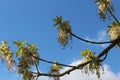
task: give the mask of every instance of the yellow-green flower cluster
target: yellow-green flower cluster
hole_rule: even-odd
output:
[[[111,41],[113,41],[120,37],[120,24],[119,26],[118,22],[113,22],[109,27],[108,25],[108,29],[107,33]],[[120,46],[120,43],[116,44],[119,46]]]
[[[107,16],[110,17],[110,13],[109,12],[113,13],[114,12],[113,6],[110,0],[96,0],[96,2],[98,6],[98,12],[101,18],[103,19],[105,19],[107,15]],[[108,12],[108,11],[110,11]]]
[[[11,52],[8,46],[6,41],[2,41],[2,43],[0,47],[0,56],[2,59],[2,61],[6,61],[8,70],[10,70],[12,65],[13,60],[12,57],[13,55],[12,50]]]
[[[56,17],[54,20],[55,23],[54,26],[58,26],[58,30],[57,39],[60,44],[60,45],[64,47],[68,45],[70,40],[72,40],[72,35],[70,34],[71,30],[71,26],[69,25],[69,21],[62,21],[62,17],[60,16],[61,17]]]
[[[100,61],[99,58],[95,57],[94,53],[95,55],[95,52],[93,52],[88,49],[81,51],[81,55],[84,57],[82,61],[82,63],[84,63],[88,61],[89,61],[91,62],[83,67],[83,71],[88,74],[91,72],[96,74],[99,79],[101,75],[101,74],[100,70],[102,66]]]

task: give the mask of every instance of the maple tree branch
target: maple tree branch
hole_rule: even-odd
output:
[[[89,64],[92,60],[90,60],[84,63],[81,63],[73,67],[72,67],[69,69],[65,71],[64,72],[57,75],[53,74],[44,73],[40,73],[38,74],[37,72],[33,72],[33,74],[37,74],[39,76],[43,76],[56,77],[60,77],[70,73],[71,72],[77,69],[82,69],[85,65]],[[109,50],[111,50],[119,41],[120,43],[120,38],[117,39],[106,48],[100,53],[99,53],[97,57],[100,58],[106,54],[107,54]]]
[[[38,73],[39,73],[39,71],[37,63],[35,61],[35,65]]]
[[[106,59],[108,54],[106,53],[104,58],[100,60],[102,62]]]
[[[55,64],[55,62],[50,61],[37,57],[33,55],[30,55],[37,59],[44,62],[51,64]],[[61,65],[67,67],[76,67],[74,66],[68,65],[60,63],[56,63],[56,64]]]
[[[110,14],[115,20],[120,26],[120,23],[116,16],[114,15],[110,8],[111,7],[106,7],[107,10]],[[104,4],[104,0],[100,0],[103,2]]]
[[[40,76],[44,76],[55,77],[59,77],[63,76],[67,74],[71,74],[69,73],[77,69],[81,69],[81,67],[82,67],[89,63],[89,62],[92,60],[88,61],[84,63],[78,64],[78,65],[67,70],[62,73],[57,75],[58,74],[52,74],[44,73],[40,73],[38,74],[37,72],[33,72],[33,74],[36,74]]]
[[[97,42],[84,39],[80,37],[79,37],[73,33],[71,32],[69,32],[71,35],[80,40],[88,43],[97,44],[106,44],[114,42],[115,41],[111,41],[101,42]]]
[[[107,9],[108,11],[118,24],[120,25],[120,23],[116,16],[113,14],[109,7]]]
[[[109,50],[113,48],[116,44],[120,42],[120,37],[118,38],[105,49],[97,56],[99,58],[108,53]]]
[[[35,61],[36,70],[37,68],[37,73],[40,74],[37,63]],[[35,76],[37,77],[36,80],[38,80],[39,75]]]

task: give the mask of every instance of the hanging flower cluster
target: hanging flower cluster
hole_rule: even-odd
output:
[[[106,19],[106,15],[109,19],[110,16],[110,13],[108,12],[109,10],[112,14],[114,11],[114,9],[112,4],[110,0],[96,0],[96,2],[98,6],[98,12],[100,16],[102,19]]]
[[[120,26],[117,22],[113,22],[109,27],[108,25],[108,29],[107,33],[111,41],[112,40],[113,41],[120,37]],[[118,46],[120,46],[120,43],[118,43]]]
[[[100,69],[101,71],[101,66],[103,70],[104,70],[99,59],[100,58],[98,58],[94,56],[95,52],[93,52],[88,49],[85,50],[81,51],[81,55],[84,57],[82,61],[82,63],[84,63],[91,60],[91,62],[83,67],[83,70],[84,72],[89,74],[91,72],[96,74],[99,79],[101,75]]]
[[[14,41],[14,43],[18,48],[18,50],[16,52],[16,56],[17,56],[19,61],[17,65],[17,69],[18,73],[22,75],[24,80],[33,80],[34,76],[30,70],[31,68],[32,67],[39,64],[39,60],[34,57],[38,57],[39,59],[39,55],[37,51],[38,50],[35,45],[31,44],[27,44],[26,41],[21,41],[23,42],[18,41]]]
[[[71,30],[71,26],[69,25],[69,21],[63,21],[62,23],[62,16],[58,17],[57,16],[54,20],[55,23],[54,26],[58,26],[58,32],[57,39],[60,44],[60,45],[64,47],[68,45],[69,41],[73,40],[72,39],[72,35],[70,34]]]
[[[13,61],[12,57],[13,55],[12,50],[11,52],[8,46],[6,41],[2,41],[2,43],[0,47],[0,56],[2,60],[2,61],[6,61],[7,66],[8,70],[10,70],[12,66]]]
[[[61,73],[59,72],[62,67],[62,65],[59,65],[57,61],[55,61],[55,63],[51,66],[50,71],[49,73],[52,74],[59,75]],[[60,78],[58,77],[53,77],[54,80],[60,80]]]

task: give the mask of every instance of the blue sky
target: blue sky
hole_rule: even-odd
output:
[[[12,45],[12,41],[19,40],[26,40],[30,43],[32,43],[36,44],[39,49],[39,51],[41,58],[44,58],[53,61],[57,60],[61,63],[69,64],[74,61],[78,60],[83,58],[80,55],[80,51],[85,49],[88,48],[96,52],[97,53],[101,52],[105,47],[103,46],[94,45],[85,43],[74,38],[73,39],[72,49],[69,47],[65,48],[67,49],[62,49],[59,45],[56,38],[57,34],[57,29],[53,27],[53,19],[57,16],[63,16],[64,21],[65,20],[69,20],[72,27],[72,31],[77,35],[87,39],[99,41],[107,41],[109,40],[106,34],[107,27],[106,27],[113,19],[103,22],[99,17],[97,11],[96,5],[94,2],[94,0],[93,1],[89,0],[0,0],[0,41],[4,40],[8,41],[8,43],[14,50],[14,46]],[[119,73],[120,63],[120,57],[119,59],[120,54],[119,49],[115,48],[110,51],[107,60],[103,63],[109,65],[112,70],[112,72],[117,73]],[[9,72],[6,70],[6,66],[0,62],[0,76],[1,74],[0,80],[21,80],[19,79],[15,79],[17,73],[13,72]],[[114,0],[113,2],[116,9],[115,15],[119,18],[120,6],[119,7],[120,4],[118,0]],[[50,65],[46,64],[47,63],[43,64],[42,61],[40,67],[39,67],[42,72],[48,72],[49,68]]]

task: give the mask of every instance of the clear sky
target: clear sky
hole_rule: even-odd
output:
[[[78,40],[74,38],[73,39],[72,50],[69,46],[65,49],[62,49],[59,45],[56,38],[57,34],[57,29],[53,27],[53,19],[57,16],[63,16],[64,21],[65,20],[69,20],[72,27],[72,31],[77,35],[83,37],[83,38],[98,41],[107,41],[109,40],[106,34],[107,26],[113,19],[103,22],[99,17],[97,11],[96,5],[93,0],[0,0],[0,41],[5,40],[7,41],[10,46],[10,47],[14,49],[14,46],[12,45],[12,41],[21,40],[26,40],[30,43],[32,43],[36,44],[39,49],[39,51],[41,58],[47,59],[51,61],[55,61],[56,60],[61,63],[68,64],[72,63],[74,61],[82,59],[80,55],[80,51],[85,49],[88,48],[96,52],[96,53],[100,53],[106,46],[105,45],[101,45],[101,46],[89,44]],[[116,73],[116,74],[120,72],[119,70],[120,66],[120,51],[116,48],[115,48],[110,51],[107,60],[103,63],[109,65],[112,70],[112,72]],[[20,79],[15,79],[16,75],[17,76],[15,72],[8,72],[6,69],[6,65],[1,62],[0,63],[0,80],[22,80]],[[115,15],[119,18],[120,18],[120,1],[118,0],[112,0],[116,9]],[[43,64],[42,61],[40,67],[39,67],[42,72],[48,72],[49,68],[50,65],[46,64],[47,63]]]

